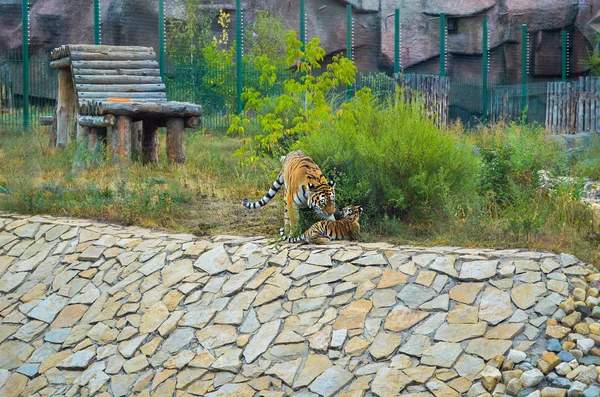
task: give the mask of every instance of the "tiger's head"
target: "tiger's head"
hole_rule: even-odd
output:
[[[308,198],[309,208],[313,209],[317,215],[324,219],[334,220],[335,204],[335,181],[332,180],[327,183],[316,186],[310,182],[308,185]]]
[[[353,222],[358,220],[363,211],[363,207],[361,206],[349,205],[351,206],[344,207],[342,211],[344,218],[344,219],[348,219],[349,221]]]

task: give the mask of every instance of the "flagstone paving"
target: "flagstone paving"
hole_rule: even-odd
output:
[[[124,227],[74,219],[0,214],[0,396],[268,396],[437,396],[600,396],[600,274],[571,255],[513,249],[507,250],[396,246],[385,243],[343,243],[320,246],[279,244],[268,239],[222,236],[202,240],[191,235],[160,233],[136,227]]]

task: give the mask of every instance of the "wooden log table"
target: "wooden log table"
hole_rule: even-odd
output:
[[[56,114],[56,147],[65,147],[68,141],[74,139],[78,141],[89,140],[90,149],[96,150],[104,141],[114,160],[123,161],[131,160],[132,152],[136,152],[144,163],[158,163],[158,127],[166,127],[167,132],[166,149],[169,165],[183,165],[185,161],[185,128],[197,129],[200,125],[201,105],[182,102],[167,101],[166,91],[154,50],[149,47],[134,47],[91,45],[65,45],[51,51],[51,67],[58,69],[59,93]]]

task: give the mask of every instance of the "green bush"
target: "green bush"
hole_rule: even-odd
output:
[[[319,164],[325,174],[339,182],[337,191],[340,204],[362,204],[371,215],[407,216],[418,218],[445,214],[449,204],[471,201],[477,182],[476,178],[479,161],[472,149],[451,132],[442,131],[428,117],[421,103],[416,100],[409,102],[402,100],[403,95],[400,91],[393,100],[379,102],[367,91],[358,93],[353,100],[343,105],[334,122],[324,122],[320,128],[300,141],[299,146]]]

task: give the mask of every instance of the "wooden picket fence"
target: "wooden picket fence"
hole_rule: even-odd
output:
[[[417,74],[409,74],[398,76],[398,84],[407,88],[406,95],[408,100],[412,99],[416,93],[422,100],[429,116],[436,120],[438,126],[446,125],[449,121],[449,109],[450,87],[450,81],[448,77],[444,76]]]
[[[490,94],[489,99],[489,121],[493,122],[510,121],[519,119],[523,113],[522,104],[522,90],[521,86],[494,86],[489,91]]]
[[[547,103],[546,114],[546,128],[555,133],[589,133],[593,132],[600,133],[600,77],[581,77],[579,80],[567,82],[554,82],[548,83]]]

